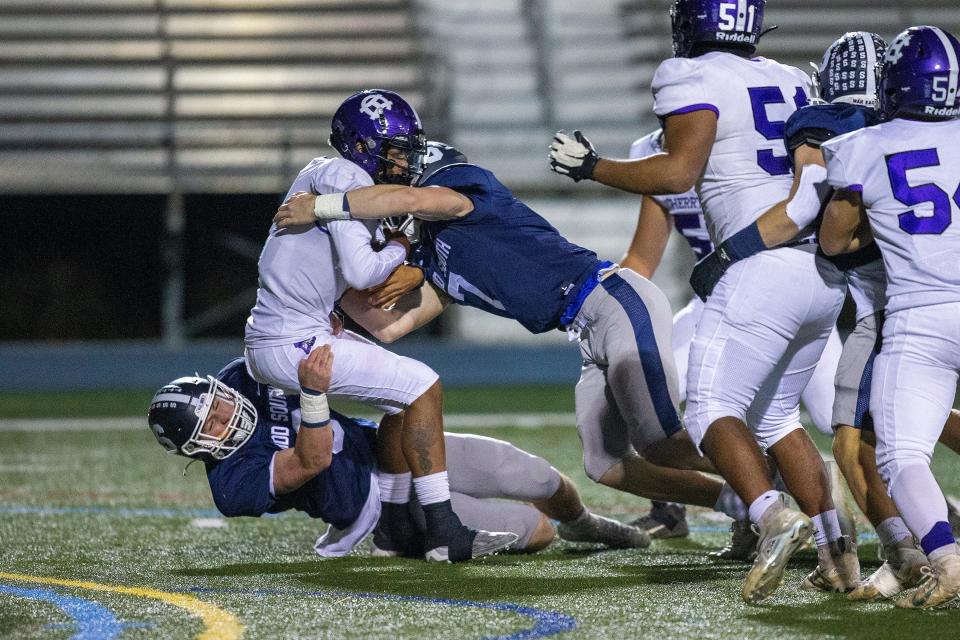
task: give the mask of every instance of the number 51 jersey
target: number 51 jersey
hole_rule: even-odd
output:
[[[770,207],[788,197],[792,182],[787,154],[783,140],[785,122],[794,111],[808,103],[810,80],[801,70],[764,58],[743,58],[727,52],[712,52],[693,58],[670,58],[660,64],[653,79],[654,109],[660,119],[706,109],[718,115],[716,139],[697,189],[713,243],[719,244],[760,217]]]
[[[888,313],[904,309],[960,301],[960,119],[934,123],[894,118],[890,121],[838,137],[824,144],[822,148],[827,163],[829,184],[835,188],[860,191],[875,239],[881,251],[888,278],[886,308]]]

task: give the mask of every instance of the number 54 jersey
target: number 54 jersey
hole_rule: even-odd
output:
[[[835,188],[860,191],[875,239],[881,251],[887,274],[887,312],[960,301],[960,147],[960,120],[935,122],[895,119],[890,121],[838,137],[824,144],[822,148],[827,163],[829,184]]]
[[[711,52],[695,58],[673,58],[665,60],[658,68],[653,79],[654,109],[660,119],[706,109],[717,114],[717,134],[711,153],[697,188],[712,241],[719,244],[760,217],[770,207],[788,197],[792,182],[787,154],[783,140],[785,122],[794,111],[808,103],[810,80],[801,70],[764,58],[743,58],[727,52]]]

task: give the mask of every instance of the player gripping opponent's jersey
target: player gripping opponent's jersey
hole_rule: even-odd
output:
[[[931,454],[953,405],[960,366],[960,264],[954,259],[960,250],[960,229],[954,223],[960,209],[952,194],[960,191],[957,175],[960,170],[960,98],[958,94],[960,41],[936,27],[915,27],[902,32],[887,49],[881,74],[880,109],[886,122],[833,139],[823,146],[830,184],[837,189],[820,230],[823,250],[834,254],[857,250],[863,238],[858,232],[864,212],[882,255],[888,281],[882,350],[874,365],[870,406],[877,439],[877,464],[896,506],[931,562],[932,571],[915,592],[897,600],[898,607],[928,608],[953,599],[960,591],[960,556],[948,522],[946,502],[929,466]]]
[[[712,252],[714,247],[710,239],[699,198],[694,189],[682,194],[659,196],[645,196],[633,241],[622,263],[650,279],[661,261],[667,238],[662,225],[643,220],[644,216],[659,218],[665,215],[688,244],[696,260],[701,260]],[[841,351],[841,343],[838,332],[834,328],[813,374],[801,397],[814,425],[822,434],[831,435],[831,413],[834,402],[834,379]],[[703,301],[695,295],[686,306],[674,315],[672,345],[680,383],[680,400],[686,400],[686,380],[690,345],[703,309]],[[629,157],[634,160],[662,152],[662,128],[638,139],[631,145]]]
[[[742,596],[750,604],[764,599],[778,587],[788,558],[812,529],[821,548],[841,538],[821,456],[799,423],[799,397],[810,378],[834,325],[846,291],[842,275],[810,245],[763,251],[730,267],[707,301],[691,347],[684,422],[691,435],[749,507],[750,517],[760,528],[760,551],[743,587]],[[607,185],[646,195],[681,193],[696,185],[712,241],[725,253],[731,247],[724,243],[756,221],[767,210],[788,198],[793,182],[783,138],[785,122],[794,111],[808,103],[810,81],[800,70],[754,55],[762,31],[764,0],[741,0],[735,4],[716,0],[675,0],[671,12],[675,57],[660,64],[653,80],[655,111],[664,124],[664,153],[637,160],[613,160],[600,157],[580,131],[571,136],[558,131],[550,148],[551,168],[575,180],[593,179]],[[787,487],[805,514],[788,509],[768,478],[762,448],[777,459]],[[754,234],[747,245],[762,247],[762,239]]]

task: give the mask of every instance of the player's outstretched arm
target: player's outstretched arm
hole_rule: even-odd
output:
[[[552,170],[575,180],[592,179],[606,185],[630,192],[651,195],[666,195],[686,192],[691,189],[702,174],[716,138],[717,114],[705,109],[683,114],[667,116],[664,126],[664,152],[636,160],[616,160],[600,157],[586,138],[576,131],[573,138],[561,131],[556,134],[549,155]]]
[[[872,235],[866,215],[861,195],[858,191],[846,189],[838,189],[827,207],[821,224],[819,236],[820,245],[824,253],[831,256],[855,251],[872,241]]]
[[[381,342],[391,343],[423,326],[440,314],[451,301],[431,285],[427,284],[400,299],[391,310],[377,308],[369,303],[368,294],[362,291],[350,290],[341,298],[340,305],[344,312]]]
[[[280,495],[292,492],[319,474],[332,463],[333,438],[325,392],[329,387],[332,372],[333,354],[330,345],[323,345],[312,352],[299,363],[298,376],[301,387],[301,424],[294,447],[275,453],[273,465],[274,495]]]
[[[320,221],[355,219],[379,219],[399,214],[408,213],[425,220],[441,220],[462,217],[473,211],[473,203],[469,198],[451,189],[444,187],[408,187],[400,185],[375,185],[348,192],[319,195],[302,192],[295,194],[281,205],[272,221],[280,228],[309,224]]]
[[[650,196],[643,196],[637,223],[633,239],[626,253],[619,263],[622,267],[631,269],[643,277],[651,279],[661,261],[671,230],[671,221],[670,216],[666,209]]]

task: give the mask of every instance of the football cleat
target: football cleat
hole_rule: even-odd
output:
[[[659,539],[685,537],[689,536],[689,528],[686,516],[686,509],[683,505],[672,503],[654,502],[650,511],[646,514],[629,523],[629,524],[646,532],[650,538]]]
[[[747,576],[741,594],[744,601],[749,604],[757,604],[773,593],[781,583],[788,559],[801,547],[811,534],[813,526],[809,517],[802,513],[786,507],[784,498],[781,494],[780,508],[772,507],[776,512],[768,511],[761,520],[757,556],[752,567]]]
[[[569,522],[559,524],[557,531],[561,539],[571,542],[582,542],[603,544],[611,548],[621,549],[626,548],[644,548],[650,545],[651,537],[647,531],[609,518],[590,513],[587,521],[583,524],[575,525]]]
[[[911,593],[905,595],[896,601],[897,608],[925,609],[932,608],[950,601],[957,597],[960,592],[960,555],[950,554],[931,561],[930,565],[922,569],[924,577],[918,588]]]
[[[849,592],[858,587],[860,580],[860,568],[857,553],[857,545],[847,536],[843,536],[837,540],[818,550],[819,559],[817,567],[805,578],[801,586],[804,590],[811,591],[838,592],[842,593]]]
[[[751,521],[747,519],[732,522],[730,528],[732,534],[730,541],[726,547],[709,554],[710,559],[724,561],[739,561],[750,562],[755,558],[757,551],[758,536]]]
[[[901,548],[896,550],[895,557],[885,561],[882,566],[858,585],[846,598],[853,600],[873,600],[888,599],[917,584],[923,576],[923,569],[929,565],[927,558],[923,552],[915,548]]]
[[[519,538],[517,534],[510,532],[490,532],[481,530],[475,531],[462,526],[447,545],[431,548],[425,554],[425,559],[429,562],[446,562],[450,563],[467,561],[485,556],[494,555],[512,546]]]

